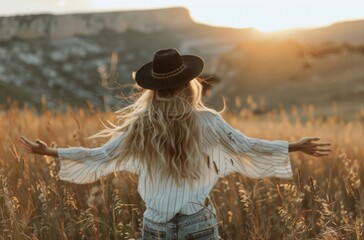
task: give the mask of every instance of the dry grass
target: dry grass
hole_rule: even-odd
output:
[[[232,175],[219,181],[211,194],[216,206],[220,220],[220,236],[225,239],[363,239],[364,223],[363,219],[364,203],[363,199],[364,195],[363,187],[364,151],[362,140],[364,133],[364,111],[357,114],[357,118],[349,122],[344,122],[334,115],[325,119],[313,117],[314,107],[308,105],[305,114],[307,121],[302,122],[294,109],[289,113],[277,109],[263,116],[255,116],[248,110],[242,110],[238,116],[226,115],[226,120],[249,136],[270,139],[298,140],[301,136],[320,136],[322,140],[332,142],[334,150],[330,157],[320,159],[296,153],[290,154],[295,173],[293,181],[274,179],[253,180],[237,175]],[[0,239],[118,239],[139,238],[143,211],[145,207],[136,190],[136,182],[123,173],[105,178],[99,182],[88,185],[78,185],[57,180],[57,171],[54,159],[24,154],[18,142],[20,134],[32,138],[39,138],[54,146],[79,146],[94,147],[102,144],[101,140],[84,141],[84,138],[100,130],[102,126],[99,119],[115,119],[112,114],[89,109],[69,110],[64,113],[54,113],[45,109],[39,115],[30,109],[20,110],[16,107],[12,107],[0,114]]]

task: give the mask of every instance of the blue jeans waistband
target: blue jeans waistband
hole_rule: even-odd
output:
[[[162,239],[212,239],[216,240],[219,239],[218,234],[218,223],[213,206],[212,204],[209,209],[208,206],[205,206],[200,210],[190,215],[182,214],[181,213],[177,214],[169,221],[165,223],[159,223],[144,217],[143,225],[142,238],[143,240]]]
[[[167,222],[163,223],[154,221],[151,219],[144,217],[144,220],[155,225],[157,225],[161,227],[173,227],[177,225],[182,226],[187,224],[184,223],[189,222],[194,220],[192,219],[199,219],[197,220],[212,218],[216,218],[216,212],[212,203],[210,199],[208,197],[206,201],[205,200],[205,205],[201,205],[204,207],[198,211],[194,213],[189,215],[181,213],[177,213],[174,217]]]

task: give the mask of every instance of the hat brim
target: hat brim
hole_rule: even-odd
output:
[[[152,74],[152,62],[148,63],[144,65],[136,72],[135,76],[135,80],[139,86],[147,89],[156,90],[160,90],[173,88],[183,84],[184,83],[188,82],[193,79],[200,75],[204,67],[204,63],[203,59],[197,56],[191,55],[183,55],[181,56],[186,66],[182,72],[174,76],[169,77],[164,79],[154,78]]]

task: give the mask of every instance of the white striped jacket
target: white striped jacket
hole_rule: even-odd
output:
[[[57,148],[60,161],[59,179],[82,184],[92,182],[115,171],[129,171],[138,174],[138,191],[147,206],[143,216],[158,222],[167,222],[177,213],[192,214],[202,209],[205,201],[218,179],[234,172],[253,178],[275,177],[292,179],[292,172],[288,149],[288,142],[281,140],[272,141],[247,137],[240,131],[229,125],[220,115],[209,112],[201,112],[198,118],[202,126],[204,151],[208,154],[208,159],[212,167],[204,169],[203,176],[191,188],[187,183],[177,186],[171,178],[152,184],[143,168],[133,160],[116,167],[115,161],[108,161],[121,145],[123,140],[123,134],[121,133],[115,136],[102,146],[98,148],[85,148],[81,147]],[[227,145],[232,146],[239,154],[229,151]]]

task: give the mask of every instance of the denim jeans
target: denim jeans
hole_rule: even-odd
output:
[[[190,240],[194,239],[203,240],[218,240],[218,222],[216,217],[214,213],[206,207],[201,210],[191,215],[186,215],[178,213],[169,221],[165,223],[158,223],[144,217],[143,223],[142,238],[144,240]]]

